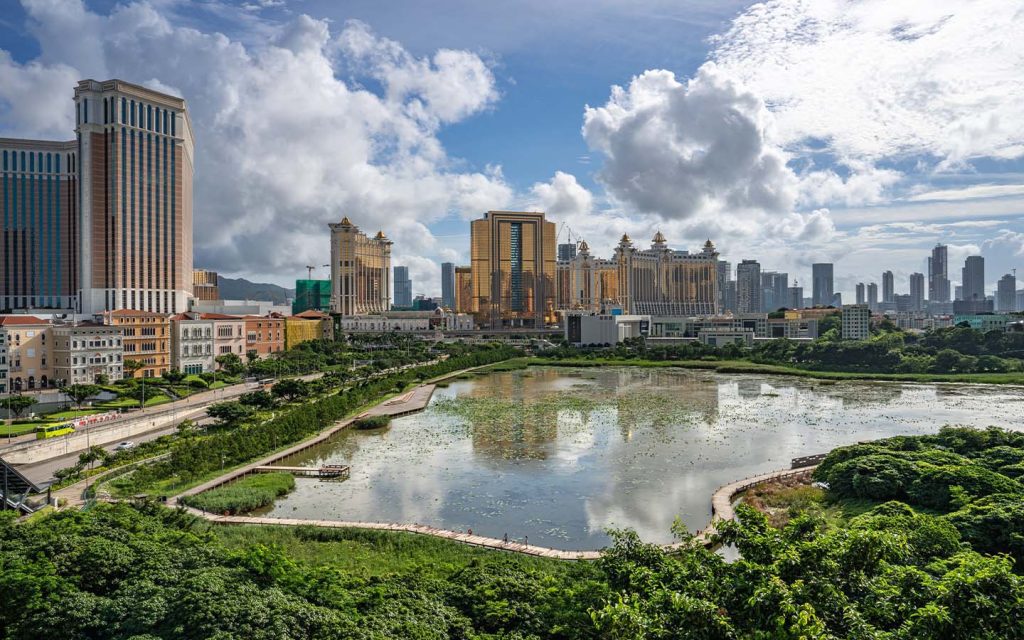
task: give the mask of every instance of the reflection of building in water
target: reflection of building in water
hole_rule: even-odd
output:
[[[737,389],[739,397],[746,399],[755,398],[761,395],[762,387],[762,379],[759,377],[748,377],[744,376],[737,380]]]
[[[479,400],[497,402],[491,415],[487,418],[473,421],[469,426],[473,452],[483,459],[502,468],[507,460],[543,460],[548,458],[554,449],[551,445],[557,438],[557,412],[545,411],[546,407],[538,406],[537,400],[547,393],[548,377],[543,371],[531,372],[525,374],[518,372],[495,374],[481,380],[476,384],[470,397]]]

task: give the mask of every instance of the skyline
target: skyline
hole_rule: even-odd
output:
[[[1012,114],[1024,111],[1024,84],[1013,66],[1024,46],[1009,36],[1024,20],[997,3],[966,3],[953,12],[903,3],[860,2],[840,16],[833,3],[772,2],[762,5],[650,2],[627,8],[579,3],[571,21],[529,1],[498,10],[512,25],[529,24],[519,39],[508,37],[515,29],[481,27],[496,17],[454,2],[454,12],[396,11],[356,1],[343,16],[329,3],[268,3],[254,8],[225,4],[75,2],[63,9],[27,0],[0,24],[0,135],[65,139],[74,128],[68,88],[81,79],[115,77],[185,97],[196,127],[196,267],[291,286],[309,264],[323,264],[329,250],[323,226],[347,215],[370,231],[381,227],[394,241],[394,263],[407,265],[419,293],[441,295],[440,263],[468,264],[468,221],[491,209],[540,209],[606,256],[624,231],[643,241],[661,229],[675,248],[695,251],[708,236],[733,265],[752,257],[766,269],[787,272],[809,291],[811,263],[834,262],[837,290],[851,300],[856,282],[879,282],[882,271],[891,269],[901,293],[912,272],[927,273],[925,258],[937,241],[948,245],[951,283],[968,254],[986,255],[986,292],[1024,256],[1024,126]],[[928,70],[921,75],[902,73],[912,63]],[[560,42],[535,46],[556,33]]]

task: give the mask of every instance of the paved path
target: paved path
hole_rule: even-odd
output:
[[[239,525],[294,526],[310,526],[326,528],[353,528],[405,532],[433,536],[473,546],[563,560],[595,560],[601,557],[603,550],[566,550],[550,548],[444,529],[421,524],[323,520],[217,515],[186,507],[187,512],[217,524]],[[806,475],[813,471],[813,467],[800,469],[777,471],[737,481],[719,488],[712,496],[712,522],[695,536],[694,543],[705,546],[712,546],[712,536],[716,533],[715,522],[732,519],[735,515],[732,506],[735,495],[758,484],[783,478]],[[689,542],[678,542],[661,546],[666,551],[677,551]],[[190,491],[182,495],[189,495],[199,491]]]

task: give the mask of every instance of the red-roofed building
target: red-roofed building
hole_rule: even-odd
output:
[[[274,314],[267,316],[248,316],[244,317],[246,337],[246,352],[255,351],[258,357],[262,358],[270,354],[285,351],[285,320],[282,316]]]
[[[52,364],[51,356],[53,343],[50,323],[46,320],[26,315],[0,315],[0,341],[7,354],[0,354],[7,361],[0,364],[0,376],[0,383],[4,388],[4,392],[46,388],[53,385]]]
[[[146,311],[121,309],[102,313],[103,323],[121,328],[123,337],[124,361],[134,361],[142,364],[134,373],[134,377],[160,377],[172,367],[170,348],[171,341],[170,326],[170,314]],[[130,367],[124,366],[125,377],[131,376]]]
[[[233,354],[237,356],[244,362],[246,349],[246,324],[243,317],[214,313],[204,313],[199,315],[199,319],[213,321],[214,346],[214,358],[227,354]]]

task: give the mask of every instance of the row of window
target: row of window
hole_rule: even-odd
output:
[[[103,106],[103,124],[118,123],[124,125],[136,126],[149,131],[176,136],[176,120],[175,113],[167,109],[129,99],[125,97],[120,97],[120,120],[116,120],[117,112],[117,98],[113,96],[101,99]],[[89,111],[90,98],[83,98],[76,106],[76,124],[90,123]]]
[[[68,168],[69,173],[74,173],[74,161],[75,155],[71,153],[64,154],[53,152],[2,150],[2,163],[3,171],[19,172],[61,174],[61,156],[66,157],[64,166]]]

